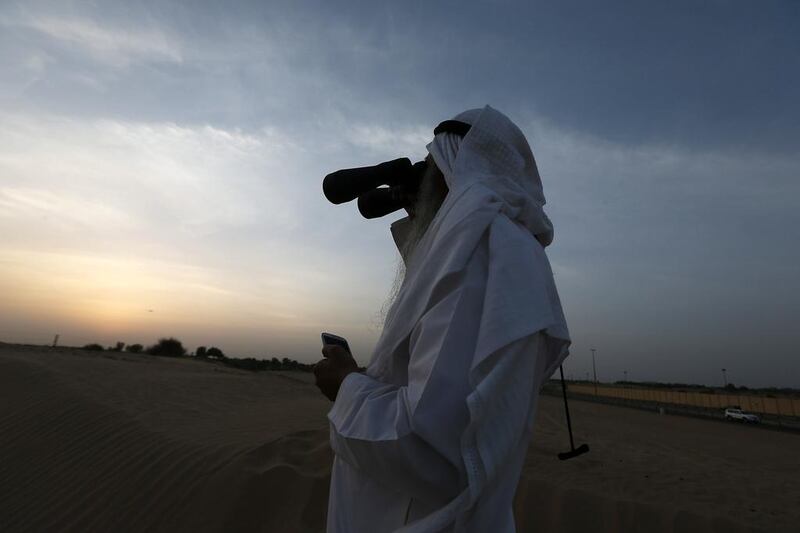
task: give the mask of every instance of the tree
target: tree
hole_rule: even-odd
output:
[[[199,358],[204,358],[208,357],[208,355],[207,350],[205,346],[200,346],[196,349],[195,356]]]
[[[151,355],[171,357],[180,357],[186,355],[186,350],[180,341],[174,338],[161,338],[155,345],[151,346],[147,349],[147,353]]]
[[[209,348],[208,347],[207,353],[206,351],[207,357],[211,357],[220,359],[224,359],[225,357],[224,353],[218,348],[213,346]]]
[[[133,345],[129,345],[124,349],[128,352],[133,353],[141,353],[144,347],[140,344],[131,344]]]
[[[102,345],[95,343],[91,343],[93,344],[88,344],[83,347],[84,350],[95,351],[103,351],[104,349]]]
[[[109,351],[113,351],[120,352],[122,351],[125,345],[125,343],[121,341],[118,341],[115,346],[116,347],[110,348],[109,347]]]

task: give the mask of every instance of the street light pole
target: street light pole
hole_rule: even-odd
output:
[[[594,382],[595,394],[597,397],[597,377],[596,370],[595,355],[596,349],[593,348],[589,350],[591,350],[592,354],[593,371],[594,377]]]
[[[724,368],[720,369],[722,370],[724,385],[727,389],[727,384],[726,369]]]

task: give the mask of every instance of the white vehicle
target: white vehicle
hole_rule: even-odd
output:
[[[759,423],[760,419],[757,415],[743,412],[741,409],[735,408],[726,408],[725,411],[725,419],[728,420],[738,421],[750,423]]]

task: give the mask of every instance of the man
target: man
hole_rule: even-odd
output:
[[[515,532],[512,502],[531,434],[539,389],[568,354],[569,335],[544,247],[552,242],[553,227],[542,209],[545,201],[533,154],[522,132],[504,115],[488,106],[458,114],[454,120],[470,126],[464,135],[440,131],[428,146],[429,164],[410,216],[392,228],[405,262],[405,278],[387,316],[381,336],[365,372],[361,374],[352,356],[339,346],[324,346],[324,358],[315,369],[318,387],[336,403],[328,415],[334,459],[328,510],[328,532]]]

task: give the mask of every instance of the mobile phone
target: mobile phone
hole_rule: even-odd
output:
[[[347,340],[340,336],[325,332],[322,332],[321,337],[323,346],[326,345],[336,345],[341,346],[350,353],[351,353]]]

